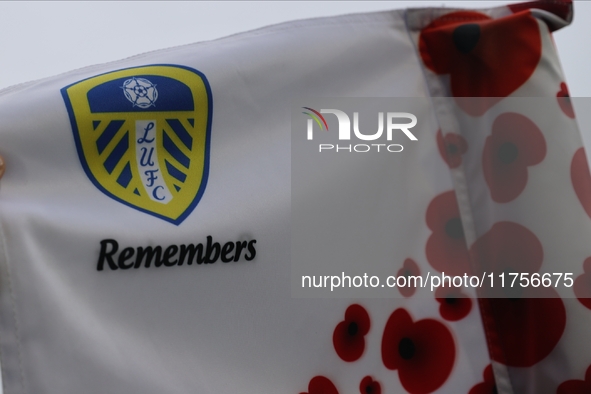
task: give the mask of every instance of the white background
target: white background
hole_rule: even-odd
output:
[[[217,38],[236,33],[290,20],[340,14],[417,7],[438,6],[472,8],[499,6],[513,1],[427,1],[267,1],[177,2],[141,1],[121,2],[114,1],[98,2],[8,2],[0,1],[0,89],[16,84],[54,75],[85,66],[112,61],[148,51]],[[572,97],[591,96],[591,78],[587,78],[591,65],[591,51],[589,39],[591,35],[591,1],[575,1],[575,20],[572,25],[556,33],[555,37]]]
[[[479,8],[503,5],[513,1],[331,1],[282,1],[166,2],[115,2],[10,2],[0,1],[0,89],[20,83],[47,77],[85,66],[112,61],[148,51],[207,40],[290,20],[342,14],[414,7],[442,6],[460,8]],[[591,80],[588,76],[591,69],[591,2],[575,0],[575,19],[572,25],[557,32],[554,36],[572,97],[591,97]],[[591,141],[591,131],[582,130],[588,146]]]

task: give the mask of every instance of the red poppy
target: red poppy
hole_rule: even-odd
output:
[[[505,298],[481,299],[483,320],[492,322],[489,328],[495,331],[498,348],[491,349],[492,359],[510,366],[529,367],[545,358],[554,348],[562,336],[566,323],[566,312],[563,303],[558,294],[553,288],[539,287],[510,287],[509,280],[511,276],[507,275],[504,287],[499,287],[500,283],[494,288],[504,292]],[[543,259],[543,248],[536,235],[520,224],[509,222],[498,222],[485,234],[474,243],[470,251],[482,271],[498,273],[535,273],[540,269]],[[544,331],[538,328],[544,326]]]
[[[564,382],[559,386],[557,390],[557,394],[587,394],[591,393],[591,364],[587,369],[585,375],[585,380],[569,380]]]
[[[406,309],[401,308],[394,311],[389,318],[385,327],[381,345],[382,360],[386,368],[398,371],[401,384],[410,394],[425,394],[433,392],[443,385],[450,375],[455,359],[456,351],[453,336],[445,325],[435,319],[425,319],[414,322]]]
[[[544,359],[556,346],[563,334],[566,323],[566,311],[562,300],[552,287],[522,288],[522,298],[508,298],[480,299],[487,305],[483,309],[483,319],[493,322],[492,326],[494,330],[496,348],[491,349],[491,359],[515,367],[529,367]]]
[[[427,209],[426,216],[426,221],[428,228],[433,231],[426,244],[426,256],[428,261],[433,268],[441,272],[452,275],[462,275],[470,272],[470,263],[463,227],[460,216],[459,209],[454,191],[448,191],[437,196],[431,201]]]
[[[468,145],[465,139],[461,135],[453,133],[447,133],[444,137],[440,129],[438,131],[436,137],[440,155],[450,168],[456,168],[460,166],[462,162],[462,155],[468,150]]]
[[[571,164],[571,180],[577,196],[588,216],[591,217],[591,176],[586,156],[585,148],[579,148],[574,155]]]
[[[574,119],[575,117],[574,111],[568,90],[567,86],[563,81],[560,85],[560,90],[557,94],[557,99],[560,107],[565,114],[569,117]]]
[[[574,283],[574,292],[578,299],[586,308],[591,309],[591,256],[584,261],[583,267],[585,273],[577,277]]]
[[[541,267],[544,255],[542,245],[534,233],[525,227],[519,224],[511,222],[497,222],[492,226],[490,230],[479,238],[472,246],[470,251],[481,272],[494,272],[495,274],[506,273],[536,273]]]
[[[484,382],[480,383],[476,385],[470,390],[468,394],[497,394],[497,390],[493,372],[491,365],[488,365],[485,369],[483,374]]]
[[[481,13],[469,11],[451,12],[436,19],[422,30],[419,39],[419,51],[425,66],[437,74],[449,74],[450,78],[451,95],[455,97],[487,97],[488,99],[475,100],[471,99],[456,100],[459,106],[470,115],[480,116],[489,108],[524,84],[534,72],[541,57],[541,38],[538,24],[533,16],[527,11],[497,19],[493,19]]]
[[[338,391],[333,383],[327,378],[323,376],[316,376],[310,380],[308,387],[308,393],[299,393],[302,394],[338,394]]]
[[[362,380],[360,384],[360,393],[363,394],[381,394],[381,386],[379,382],[372,380],[374,379],[370,376],[365,376]]]
[[[335,350],[340,358],[345,361],[350,362],[357,360],[361,357],[365,349],[365,335],[369,332],[370,326],[370,319],[366,310],[361,306],[357,304],[353,304],[346,309],[344,321],[341,321],[336,327],[333,334],[333,342]]]
[[[485,180],[490,190],[492,199],[499,203],[505,203],[517,198],[525,188],[528,180],[528,171],[527,167],[539,164],[544,158],[546,154],[546,144],[543,134],[531,120],[521,114],[513,113],[505,113],[498,116],[494,121],[491,134],[486,140],[484,148],[482,161]]]
[[[420,270],[417,264],[412,259],[408,258],[404,261],[402,268],[397,272],[397,276],[406,276],[407,280],[406,286],[398,286],[398,289],[402,296],[407,297],[411,297],[416,291],[416,287],[410,285],[415,283],[411,283],[408,281],[408,277],[413,276],[420,276]]]
[[[435,293],[436,300],[440,303],[439,311],[443,319],[450,321],[457,321],[462,319],[470,313],[472,306],[472,302],[469,297],[461,292],[461,289],[453,287],[438,287]]]

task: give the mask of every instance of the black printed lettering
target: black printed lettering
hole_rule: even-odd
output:
[[[247,241],[244,241],[240,242],[236,242],[236,250],[234,260],[236,263],[240,258],[240,257],[242,250],[247,248]]]
[[[234,247],[234,242],[228,242],[222,247],[221,254],[221,261],[225,263],[229,262],[233,260],[234,256],[227,256],[233,251]]]
[[[256,242],[256,240],[251,240],[248,244],[248,253],[249,251],[250,255],[245,255],[245,259],[248,261],[252,261],[255,258],[256,254],[256,250],[254,245]]]
[[[109,267],[113,270],[119,269],[118,268],[113,259],[113,255],[117,252],[118,248],[118,242],[113,239],[107,239],[100,241],[101,247],[98,260],[97,267],[97,271],[102,271],[104,266],[105,260],[107,261]],[[111,246],[110,251],[106,251],[109,244]]]
[[[150,246],[149,246],[145,248],[141,247],[137,247],[137,256],[134,268],[139,268],[142,264],[145,255],[146,257],[145,264],[145,268],[149,268],[151,264],[152,260],[155,260],[155,266],[157,267],[161,265],[161,261],[162,247],[157,245],[154,249]]]
[[[201,264],[203,260],[203,245],[199,244],[195,245],[193,244],[185,245],[180,245],[180,249],[178,265],[183,265],[184,262],[188,254],[187,265],[192,265],[197,253],[197,258],[196,263]]]
[[[162,262],[165,266],[170,267],[176,265],[177,265],[177,260],[171,260],[177,253],[179,249],[177,245],[171,245],[165,249],[164,254],[162,260]]]
[[[256,258],[256,240],[244,241],[230,241],[223,243],[216,242],[210,234],[203,243],[190,244],[170,245],[164,247],[159,245],[151,246],[132,246],[122,247],[120,253],[120,243],[114,239],[105,239],[100,242],[100,249],[97,264],[97,271],[105,271],[105,265],[112,270],[127,270],[131,268],[150,268],[150,266],[159,267],[169,267],[187,265],[195,265],[213,264],[219,260],[225,263],[242,260],[251,261]]]
[[[207,236],[207,243],[205,260],[205,264],[212,264],[216,262],[219,257],[220,253],[220,244],[217,242],[212,243],[212,238],[211,236]],[[212,253],[213,251],[213,255],[212,257]]]
[[[128,269],[133,267],[134,263],[132,262],[128,264],[125,264],[126,260],[128,260],[133,256],[135,252],[134,248],[128,247],[124,249],[123,249],[118,258],[118,267],[122,269]]]

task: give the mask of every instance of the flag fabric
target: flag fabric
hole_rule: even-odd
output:
[[[383,393],[583,393],[591,390],[591,346],[586,339],[591,322],[590,251],[591,175],[551,33],[572,21],[572,4],[567,1],[539,1],[484,10],[414,9],[294,21],[216,40],[157,51],[12,87],[0,92],[0,150],[8,166],[0,185],[0,352],[4,393],[127,393],[304,393],[308,394]],[[414,230],[417,241],[392,258],[393,268],[417,274],[452,272],[460,265],[482,260],[494,265],[503,263],[493,251],[513,241],[509,249],[529,263],[532,274],[544,267],[575,274],[571,297],[554,292],[543,298],[479,299],[475,292],[449,295],[444,290],[419,298],[412,289],[400,289],[402,298],[317,299],[293,298],[290,289],[290,118],[293,99],[322,97],[428,97],[434,105],[412,159],[420,178],[396,178],[401,188],[420,181],[407,201],[390,201],[391,208],[413,212],[399,228],[400,235]],[[512,99],[524,97],[552,98],[553,108],[538,112],[517,106]]]

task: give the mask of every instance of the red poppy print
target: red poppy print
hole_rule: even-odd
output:
[[[407,278],[406,286],[398,286],[398,289],[402,296],[407,297],[411,297],[416,291],[415,283],[412,283],[407,279],[411,276],[420,276],[421,274],[420,270],[418,266],[414,260],[407,258],[404,262],[402,267],[397,273],[397,277],[403,276]]]
[[[574,288],[574,292],[577,298],[586,308],[591,309],[591,256],[585,260],[583,265],[584,273],[576,278],[573,288]]]
[[[541,38],[538,25],[534,17],[528,12],[523,12],[497,19],[493,19],[481,13],[468,11],[450,13],[436,19],[421,31],[419,39],[419,52],[426,67],[440,75],[449,75],[450,81],[451,95],[455,97],[475,97],[488,98],[478,100],[470,99],[456,100],[459,106],[470,115],[479,116],[503,98],[508,96],[526,82],[535,70],[541,57]]]
[[[497,394],[498,392],[497,390],[493,372],[491,365],[488,365],[485,369],[483,374],[484,382],[480,383],[476,385],[470,390],[468,394]]]
[[[586,156],[585,148],[579,148],[574,155],[571,164],[571,179],[575,192],[585,211],[590,218],[591,216],[591,176]]]
[[[440,303],[439,311],[442,318],[448,321],[458,321],[464,318],[470,313],[472,306],[472,300],[467,295],[463,294],[459,288],[451,287],[438,287],[435,293],[436,300]]]
[[[310,380],[308,387],[308,393],[299,393],[302,394],[339,394],[337,389],[333,383],[327,378],[323,376],[316,376]]]
[[[437,143],[440,155],[450,168],[456,168],[460,166],[462,162],[462,155],[468,150],[468,145],[465,139],[461,135],[453,133],[447,133],[444,137],[440,129],[438,131],[436,136],[437,140]]]
[[[575,117],[574,111],[568,90],[567,86],[563,81],[560,86],[560,90],[557,94],[557,99],[560,107],[565,114],[569,117],[574,119]]]
[[[587,369],[585,375],[585,380],[569,380],[564,382],[559,386],[557,390],[557,394],[587,394],[591,393],[591,364]]]
[[[505,113],[498,116],[493,123],[491,135],[486,140],[484,148],[482,161],[485,180],[490,190],[492,199],[498,203],[505,203],[513,200],[518,197],[525,188],[528,180],[528,167],[539,164],[544,158],[546,154],[546,144],[543,134],[535,124],[525,116],[515,113]]]
[[[428,228],[433,232],[426,243],[426,257],[431,266],[438,271],[453,275],[462,275],[470,272],[470,262],[461,219],[455,193],[454,191],[448,191],[437,196],[431,201],[427,209],[426,216],[426,221]]]
[[[557,344],[562,336],[566,325],[566,311],[562,300],[554,289],[542,287],[534,288],[522,288],[521,298],[506,298],[482,299],[487,305],[485,318],[493,322],[499,348],[491,350],[491,359],[515,367],[530,367],[547,357]]]
[[[333,343],[335,350],[340,358],[347,362],[355,361],[361,357],[365,349],[365,335],[369,332],[370,326],[370,319],[366,310],[361,306],[357,304],[353,304],[346,309],[344,321],[341,321],[336,327],[333,334]]]
[[[442,386],[448,378],[452,370],[455,359],[456,351],[453,336],[445,325],[435,319],[425,319],[414,322],[409,313],[405,309],[401,308],[394,311],[389,318],[385,327],[381,345],[382,360],[385,367],[391,370],[398,370],[399,378],[403,387],[411,394],[425,394],[433,392]]]
[[[522,225],[511,222],[498,222],[493,225],[491,229],[474,243],[470,251],[474,259],[479,265],[481,271],[495,273],[495,277],[500,273],[506,273],[505,287],[496,286],[493,290],[503,291],[497,295],[505,298],[482,299],[483,307],[483,319],[491,321],[500,348],[490,350],[492,359],[510,366],[529,367],[545,358],[554,348],[562,336],[566,323],[566,313],[563,302],[554,288],[509,286],[510,273],[535,273],[540,269],[543,261],[543,248],[536,235]],[[544,326],[544,331],[538,328]]]
[[[542,244],[534,233],[525,227],[517,223],[511,222],[497,222],[492,226],[490,230],[474,242],[470,250],[474,260],[478,265],[480,272],[494,272],[495,274],[506,273],[536,273],[541,267],[544,255]]]
[[[360,384],[360,393],[363,394],[381,394],[381,386],[379,382],[373,380],[372,376],[367,376],[362,379],[362,380]]]

